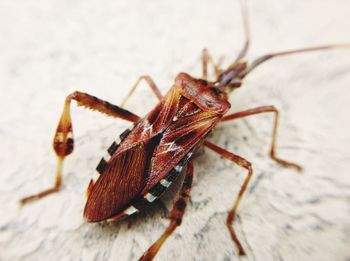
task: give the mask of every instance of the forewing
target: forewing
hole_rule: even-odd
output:
[[[139,195],[145,184],[147,177],[147,152],[144,143],[140,143],[135,146],[114,156],[109,160],[105,170],[98,179],[92,189],[87,201],[84,212],[84,217],[90,222],[98,222],[109,218],[123,210],[137,195]]]
[[[119,148],[120,151],[127,149],[131,146],[136,142],[143,141],[146,143],[154,137],[161,133],[171,124],[173,119],[176,114],[178,109],[178,105],[180,97],[180,90],[175,86],[169,90],[169,91],[150,113],[140,122],[136,126],[129,135],[127,140],[124,141]]]
[[[148,181],[142,192],[143,195],[154,186],[158,182],[168,174],[171,169],[175,167],[178,162],[195,146],[206,136],[218,121],[221,118],[217,115],[206,112],[202,112],[197,114],[177,120],[170,125],[163,134],[159,144],[154,151],[151,163],[151,169]]]

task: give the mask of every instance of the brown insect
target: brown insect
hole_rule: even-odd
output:
[[[291,167],[301,172],[302,168],[298,165],[280,158],[276,154],[276,141],[279,111],[273,106],[265,106],[226,115],[231,106],[228,100],[228,94],[241,86],[244,78],[254,69],[261,64],[275,57],[292,54],[312,51],[345,47],[350,47],[350,44],[336,45],[330,45],[278,52],[265,55],[250,63],[245,61],[245,57],[248,51],[250,42],[247,10],[245,4],[245,0],[241,0],[241,5],[246,41],[236,60],[224,71],[216,65],[207,50],[203,50],[203,76],[200,80],[185,73],[178,74],[172,87],[164,97],[149,76],[141,76],[123,101],[121,106],[117,106],[85,93],[75,92],[67,96],[62,114],[54,137],[53,146],[58,159],[58,163],[55,183],[53,187],[34,195],[20,199],[23,204],[58,191],[61,187],[62,173],[62,167],[65,157],[73,152],[74,143],[70,107],[71,101],[75,100],[78,105],[103,113],[116,118],[120,118],[134,123],[134,127],[121,134],[121,141],[118,145],[115,141],[108,149],[108,156],[101,159],[96,169],[100,175],[96,181],[91,180],[87,190],[87,201],[84,211],[84,217],[89,222],[114,221],[141,211],[144,207],[153,202],[165,191],[187,166],[184,180],[181,188],[175,200],[173,208],[170,214],[170,222],[167,228],[160,238],[144,253],[140,260],[152,260],[164,242],[181,223],[190,194],[193,175],[193,161],[195,153],[200,147],[204,146],[244,168],[249,172],[228,214],[226,222],[227,227],[240,255],[244,256],[245,252],[232,226],[241,199],[253,174],[253,170],[250,162],[243,158],[215,145],[207,140],[208,135],[218,123],[262,113],[274,113],[274,122],[270,155],[272,159],[286,167]],[[142,80],[146,81],[159,100],[158,104],[143,119],[122,107]],[[208,81],[208,62],[213,66],[216,76],[216,81]]]

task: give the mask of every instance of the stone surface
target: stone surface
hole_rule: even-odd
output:
[[[56,161],[50,145],[65,96],[75,90],[81,90],[118,104],[140,74],[150,74],[165,93],[178,72],[185,71],[195,76],[200,76],[200,51],[207,46],[215,58],[224,57],[224,64],[228,64],[240,49],[243,41],[242,26],[237,1],[176,1],[164,0],[144,1],[140,0],[122,1],[103,0],[81,1],[14,0],[0,2],[0,81],[1,95],[0,112],[1,165],[0,185],[0,260],[136,260],[162,232],[168,223],[167,216],[175,189],[143,214],[115,224],[86,224],[82,218],[84,193],[96,165],[108,146],[130,124],[75,107],[72,111],[76,141],[76,152],[67,159],[64,170],[64,184],[62,192],[21,208],[16,204],[19,198],[50,186],[53,181]],[[234,224],[248,255],[241,260],[350,260],[350,152],[349,118],[350,104],[350,49],[299,55],[273,60],[257,70],[247,78],[244,87],[231,96],[232,111],[273,104],[281,109],[281,125],[278,143],[278,154],[301,164],[306,168],[302,175],[281,167],[267,157],[273,118],[269,115],[253,117],[220,125],[211,140],[231,151],[243,156],[253,163],[255,174],[239,209],[239,220]],[[207,151],[195,162],[195,177],[192,197],[182,225],[162,248],[155,260],[239,260],[225,225],[226,214],[245,176],[245,171]],[[269,51],[350,41],[350,6],[347,0],[298,1],[252,0],[248,2],[252,29],[252,47],[249,57],[254,58]],[[142,115],[157,102],[144,84],[126,106]]]

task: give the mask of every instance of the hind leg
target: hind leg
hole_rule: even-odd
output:
[[[57,165],[55,182],[52,187],[36,194],[25,197],[20,200],[21,205],[31,201],[36,200],[58,191],[61,187],[63,162],[66,156],[67,156],[73,152],[74,144],[72,124],[70,113],[70,105],[72,100],[75,100],[79,106],[83,106],[89,109],[95,110],[112,117],[123,119],[132,122],[136,122],[140,120],[140,117],[128,111],[110,103],[99,99],[88,94],[77,91],[67,96],[64,104],[64,108],[59,121],[53,140],[53,147],[57,157]]]
[[[170,214],[170,222],[167,228],[160,238],[147,250],[139,260],[142,261],[148,261],[153,259],[163,244],[166,240],[174,231],[177,227],[181,225],[182,220],[188,200],[189,200],[192,183],[193,177],[193,165],[191,161],[188,165],[186,175],[182,185],[181,189],[174,202],[173,208]]]

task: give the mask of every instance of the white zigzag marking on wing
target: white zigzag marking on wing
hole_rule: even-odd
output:
[[[157,154],[159,155],[164,154],[169,152],[174,151],[181,149],[181,147],[177,145],[176,144],[174,141],[173,142],[162,144],[162,147],[165,147],[164,151],[163,151]]]

